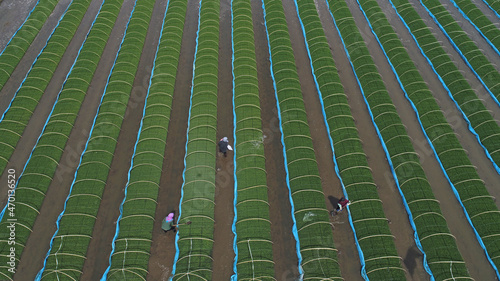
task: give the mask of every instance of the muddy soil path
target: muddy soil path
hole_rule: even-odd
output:
[[[289,200],[289,191],[287,186],[280,127],[275,96],[275,91],[270,71],[269,51],[261,1],[252,1],[251,3],[258,79],[259,93],[261,110],[262,128],[264,136],[264,151],[266,158],[266,167],[268,191],[268,196],[271,226],[271,236],[273,243],[273,256],[275,267],[275,278],[278,280],[288,281],[297,280],[299,276],[298,267],[298,260],[296,248],[296,241],[292,234],[292,229],[293,223],[291,215],[291,206]]]
[[[419,155],[420,161],[431,186],[436,199],[441,202],[441,209],[451,232],[456,238],[457,244],[472,277],[477,280],[495,280],[495,275],[484,254],[483,250],[475,240],[475,236],[472,229],[465,218],[461,207],[458,201],[454,199],[454,195],[450,187],[444,174],[441,170],[438,162],[436,158],[429,149],[426,143],[426,139],[411,106],[404,96],[403,92],[399,86],[393,73],[381,49],[372,33],[365,33],[363,36],[365,40],[371,42],[368,45],[373,58],[385,83],[392,100],[404,125],[406,126],[408,134],[413,141],[415,150]],[[367,24],[366,21],[357,20],[362,18],[358,5],[349,5],[350,10],[356,20],[356,24],[362,28]],[[424,61],[417,65],[424,66]],[[431,92],[436,89],[431,88]],[[437,90],[441,89],[437,86]]]
[[[385,214],[387,218],[390,222],[389,226],[391,231],[395,238],[395,244],[398,254],[403,260],[403,267],[405,268],[408,280],[430,280],[423,267],[423,257],[418,250],[413,237],[413,230],[410,225],[402,200],[392,177],[391,170],[380,142],[376,137],[376,132],[368,112],[367,108],[353,72],[343,48],[340,37],[329,12],[325,1],[317,1],[319,13],[326,36],[331,48],[333,57],[336,63],[341,81],[345,92],[348,96],[352,114],[355,120],[359,135],[363,143],[363,147],[376,184],[379,190],[379,196],[382,201]],[[364,33],[368,32],[365,27],[361,27],[361,32]],[[359,14],[354,14],[355,19],[360,20]]]
[[[78,54],[80,48],[84,41],[92,23],[93,22],[103,0],[93,0],[74,36],[64,54],[40,100],[31,117],[13,153],[7,166],[6,170],[11,168],[15,169],[18,175],[21,173],[46,122],[68,73],[72,66]],[[7,198],[7,185],[0,185],[0,200],[2,208],[5,206]],[[4,173],[5,181],[8,174]]]
[[[500,126],[500,108],[492,98],[471,70],[453,47],[447,38],[439,28],[418,0],[409,0],[419,15],[424,20],[434,36],[435,36],[454,63],[474,90],[479,98],[482,100],[487,109],[491,111],[493,117]]]
[[[392,16],[394,11],[386,1],[378,1],[385,13],[392,13],[388,17],[390,22],[407,50],[410,57],[417,67],[424,80],[428,85],[438,104],[441,108],[445,117],[455,132],[463,148],[468,152],[468,156],[472,163],[477,167],[477,171],[481,179],[483,180],[490,194],[496,198],[500,198],[500,189],[496,188],[500,180],[500,176],[493,167],[490,161],[486,156],[483,149],[479,144],[474,136],[470,132],[465,121],[453,102],[449,98],[441,83],[415,44],[408,31],[404,28],[403,24],[396,15]],[[427,145],[418,145],[417,150],[426,151],[423,155],[430,155],[432,153]],[[500,202],[496,201],[496,205],[500,208]]]
[[[183,181],[182,175],[184,168],[185,145],[186,145],[189,110],[194,58],[196,42],[196,34],[198,27],[198,22],[199,0],[188,0],[179,60],[173,96],[172,108],[167,136],[165,153],[163,165],[163,172],[161,177],[155,217],[154,230],[152,236],[152,244],[150,252],[147,280],[167,280],[170,276],[176,251],[175,246],[175,233],[170,232],[164,233],[161,229],[161,221],[170,212],[175,210],[177,215],[179,206]]]
[[[487,6],[483,0],[471,0],[474,5],[479,8],[484,15],[498,28],[500,28],[500,18],[496,16],[496,14]]]
[[[483,36],[479,32],[460,12],[449,0],[440,0],[440,3],[447,9],[450,14],[458,24],[468,36],[476,45],[493,65],[497,71],[500,71],[500,56],[496,53]]]
[[[215,200],[214,217],[215,221],[214,230],[214,245],[212,253],[213,263],[212,280],[230,280],[233,270],[233,264],[235,256],[233,248],[234,235],[232,231],[232,225],[234,217],[234,164],[233,159],[234,153],[230,150],[225,157],[218,153],[216,164],[217,170],[215,180]],[[220,0],[219,42],[218,86],[217,117],[217,138],[228,137],[230,144],[234,144],[233,133],[233,110],[232,101],[233,97],[232,72],[232,55],[231,0]],[[214,146],[214,150],[218,150]]]
[[[49,37],[71,1],[69,0],[63,0],[58,2],[52,14],[49,16],[23,57],[5,84],[0,90],[0,114],[4,114],[17,90],[29,71],[34,61],[44,47]],[[24,21],[34,5],[36,1],[32,0],[34,2],[28,5],[28,1],[9,0],[3,2],[0,6],[0,50],[3,51],[10,39]],[[17,24],[15,28],[9,28],[13,23]]]
[[[325,125],[318,93],[316,88],[304,39],[301,27],[293,0],[285,0],[283,5],[290,35],[293,49],[304,101],[314,149],[326,205],[329,210],[333,210],[335,202],[343,195],[340,181],[335,172],[335,167],[328,132]],[[338,252],[338,260],[342,275],[349,280],[363,280],[360,273],[361,269],[361,265],[352,230],[346,214],[332,218],[334,232],[333,233],[334,242]]]
[[[12,37],[24,22],[36,4],[38,0],[6,0],[4,1],[0,1],[0,34],[3,34],[0,38],[0,52],[2,52]]]
[[[148,90],[149,83],[161,30],[162,28],[163,18],[167,3],[165,0],[157,0],[154,7],[146,37],[142,54],[140,59],[131,94],[126,110],[114,155],[98,212],[92,236],[87,252],[86,258],[83,269],[82,280],[97,280],[102,277],[109,263],[109,259],[119,213],[119,209],[124,197],[124,189],[127,183],[130,166],[135,144],[137,140],[138,133],[143,115],[143,110]]]
[[[38,270],[42,267],[43,261],[48,250],[50,241],[56,229],[55,222],[58,216],[63,209],[65,200],[67,196],[82,152],[88,139],[93,120],[99,106],[103,92],[107,82],[107,78],[112,67],[120,44],[122,40],[124,30],[129,18],[134,2],[133,0],[125,0],[102,56],[81,107],[85,110],[80,111],[61,158],[60,164],[57,168],[53,181],[49,187],[44,201],[40,210],[40,214],[35,222],[32,233],[27,242],[24,253],[21,257],[16,275],[16,280],[33,280]]]

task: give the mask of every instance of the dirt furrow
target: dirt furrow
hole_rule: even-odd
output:
[[[32,234],[29,238],[19,264],[15,278],[21,280],[32,280],[41,267],[46,254],[49,248],[49,243],[56,229],[55,222],[58,216],[63,209],[65,200],[68,194],[70,186],[74,178],[74,174],[90,131],[93,120],[101,100],[102,95],[107,82],[107,78],[113,64],[117,52],[122,39],[123,33],[133,6],[134,0],[125,0],[124,4],[119,14],[116,22],[90,85],[78,116],[72,131],[69,137],[59,165],[55,173],[54,179],[49,187],[44,201],[40,210],[40,214],[35,222]]]
[[[318,1],[319,13],[328,40],[332,50],[333,57],[337,65],[341,81],[346,93],[348,96],[352,114],[355,120],[365,153],[367,156],[369,165],[372,170],[375,183],[379,189],[379,194],[380,198],[385,204],[383,205],[385,214],[390,222],[390,229],[395,238],[395,243],[399,256],[402,257],[404,266],[408,275],[408,280],[428,280],[429,278],[423,267],[422,261],[423,257],[419,251],[413,239],[413,230],[410,225],[402,200],[392,177],[391,171],[380,142],[376,136],[376,132],[368,112],[358,85],[356,81],[347,57],[345,53],[338,33],[333,23],[325,1]],[[365,27],[361,27],[361,32],[364,33],[370,32]],[[360,20],[359,15],[355,14],[355,19]],[[372,39],[365,39],[366,42],[370,43]]]
[[[109,264],[109,257],[111,250],[112,242],[116,229],[116,224],[119,214],[119,208],[124,196],[124,189],[127,182],[129,170],[138,132],[143,114],[143,110],[156,51],[162,26],[164,13],[167,3],[165,0],[157,0],[155,4],[146,37],[142,54],[140,59],[131,94],[127,107],[111,166],[95,224],[92,236],[87,252],[87,257],[85,261],[81,278],[83,280],[98,280],[103,274]]]
[[[441,4],[447,9],[450,14],[458,24],[463,30],[482,52],[486,57],[493,65],[497,71],[500,71],[500,56],[496,53],[483,36],[477,30],[460,12],[449,0],[440,0]]]
[[[37,35],[10,77],[0,91],[0,114],[3,114],[8,107],[17,90],[30,69],[33,63],[46,43],[49,37],[56,26],[60,18],[65,11],[71,0],[63,0],[58,2],[52,14],[49,16]],[[36,1],[28,0],[33,2],[29,7],[23,6],[27,4],[22,4],[17,0],[3,1],[0,7],[0,50],[3,50],[6,46],[13,34],[25,20],[27,15],[32,8]],[[10,26],[16,24],[15,28]]]
[[[470,272],[471,276],[477,280],[495,280],[494,273],[488,263],[482,249],[476,241],[474,234],[463,213],[461,206],[455,198],[444,174],[441,170],[438,162],[435,156],[431,151],[411,106],[404,96],[404,94],[398,84],[393,73],[390,69],[386,59],[372,33],[365,33],[364,38],[371,38],[369,46],[371,54],[374,59],[383,78],[389,93],[396,107],[403,124],[406,126],[408,134],[412,138],[415,150],[419,155],[420,161],[431,186],[436,199],[441,202],[441,209],[450,230],[457,240],[457,244]],[[429,67],[422,58],[414,55],[419,53],[411,52],[416,63],[420,67]],[[362,16],[358,6],[350,5],[351,11],[356,19],[361,19]],[[443,91],[439,84],[432,84],[431,92]],[[356,20],[358,26],[366,25],[366,21]],[[408,42],[409,37],[403,38],[402,42]],[[386,12],[389,6],[382,6]],[[394,16],[387,15],[388,19]],[[403,25],[400,21],[398,25]],[[398,30],[403,27],[398,26]]]
[[[87,12],[84,16],[81,23],[62,58],[41,98],[30,119],[12,155],[5,171],[9,169],[15,169],[18,175],[21,173],[41,132],[47,120],[67,75],[75,60],[79,50],[86,36],[103,0],[94,0],[91,4]],[[7,185],[0,185],[0,193],[1,207],[5,206],[7,198]],[[7,173],[4,173],[2,180],[7,181]]]
[[[294,40],[291,41],[300,82],[314,149],[323,191],[325,196],[325,202],[329,210],[333,210],[336,203],[342,195],[342,188],[339,179],[335,173],[335,165],[333,161],[333,156],[327,130],[325,125],[318,93],[315,84],[301,26],[297,14],[295,5],[293,0],[286,0],[283,5],[290,35]],[[347,213],[332,218],[333,226],[333,234],[335,245],[338,251],[338,259],[342,275],[346,277],[349,276],[349,280],[363,280],[361,276],[361,265],[354,238],[354,234],[348,221]]]
[[[441,107],[445,117],[455,132],[462,146],[468,153],[469,158],[473,165],[477,166],[477,171],[480,177],[485,183],[490,194],[496,198],[500,198],[500,191],[497,187],[500,177],[485,154],[483,149],[468,129],[467,125],[461,114],[448,96],[440,81],[438,79],[414,42],[409,33],[404,27],[397,15],[393,16],[388,17],[391,24],[395,29],[398,36],[405,47],[427,85],[428,85],[438,104]],[[386,13],[393,13],[394,11],[386,1],[379,1],[379,4]],[[421,145],[417,145],[417,149],[426,150],[425,155],[431,154],[430,147]],[[497,205],[500,209],[500,202],[496,202]]]
[[[188,0],[186,15],[181,48],[173,96],[172,107],[168,132],[162,173],[155,217],[154,231],[152,235],[152,243],[149,262],[147,280],[167,280],[171,273],[175,254],[175,233],[170,232],[164,233],[161,229],[161,222],[169,212],[175,210],[178,216],[178,206],[179,206],[183,181],[182,176],[184,168],[184,159],[187,134],[186,136],[188,122],[193,66],[196,42],[196,34],[198,26],[198,22],[199,0]]]
[[[433,34],[441,44],[454,63],[474,90],[479,98],[484,101],[483,103],[487,109],[491,111],[493,117],[500,126],[500,107],[495,103],[490,95],[471,70],[466,64],[453,47],[447,38],[439,28],[418,0],[408,0],[412,4],[420,16],[431,30]]]
[[[0,52],[4,50],[8,43],[11,38],[24,22],[33,8],[36,4],[38,0],[26,0],[22,1],[16,0],[7,0],[3,1],[0,1],[0,34],[3,34],[0,38]]]
[[[233,272],[233,262],[235,257],[233,247],[234,235],[232,231],[232,225],[234,217],[234,171],[233,152],[228,152],[226,158],[219,153],[216,161],[217,171],[216,176],[214,217],[215,221],[214,232],[213,265],[212,280],[229,280]],[[217,122],[217,133],[218,139],[227,136],[231,144],[234,144],[233,135],[233,113],[232,100],[233,96],[232,87],[232,46],[231,23],[231,13],[230,0],[221,0],[220,5],[219,48],[218,83]]]
[[[492,10],[487,6],[483,0],[471,0],[474,5],[479,8],[484,15],[498,28],[500,28],[500,20]]]
[[[292,234],[292,229],[293,223],[291,215],[291,206],[289,200],[289,192],[286,181],[286,174],[284,165],[283,148],[281,142],[281,134],[273,83],[270,71],[269,51],[266,31],[264,23],[262,4],[260,1],[252,1],[252,17],[254,32],[259,89],[259,93],[261,110],[262,128],[264,135],[264,151],[266,158],[266,166],[269,206],[271,225],[271,236],[273,243],[273,257],[275,265],[275,279],[285,281],[298,280],[299,275],[298,268],[298,260],[296,250],[296,241]]]

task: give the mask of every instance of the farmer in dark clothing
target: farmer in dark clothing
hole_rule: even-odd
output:
[[[231,150],[233,149],[229,146],[228,138],[227,137],[223,137],[218,143],[219,151],[224,154],[224,158],[225,156],[226,158],[228,149]]]
[[[161,227],[162,229],[165,233],[171,230],[174,230],[172,231],[176,232],[176,226],[177,226],[174,222],[174,220],[175,212],[172,212],[168,214],[166,218],[162,220],[162,224]]]
[[[336,211],[339,212],[351,203],[350,202],[349,200],[344,198],[345,197],[341,197],[337,204]]]

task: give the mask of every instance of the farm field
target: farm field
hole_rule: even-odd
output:
[[[500,280],[500,75],[500,19],[497,0],[155,0],[0,0],[0,280],[443,280]],[[164,232],[161,227],[166,215],[174,210],[178,231]],[[226,136],[232,149],[225,155],[218,150],[218,142]],[[350,200],[350,205],[338,213],[333,212],[341,196]]]

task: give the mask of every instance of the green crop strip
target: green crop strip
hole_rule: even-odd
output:
[[[477,8],[471,0],[454,0],[455,5],[457,5],[460,9],[470,20],[496,48],[498,52],[500,49],[500,30],[485,16],[481,10]],[[499,81],[496,82],[500,83]]]
[[[293,218],[296,224],[296,232],[299,238],[297,251],[300,251],[299,264],[304,274],[304,280],[324,278],[328,278],[328,280],[341,279],[340,270],[337,259],[337,251],[333,243],[332,230],[329,220],[329,214],[325,204],[325,198],[323,193],[308,123],[300,85],[282,3],[278,0],[264,0],[265,12],[265,20],[268,34],[273,73],[275,82],[277,101],[279,106],[280,122],[283,135],[282,140],[283,142],[292,202]]]
[[[482,144],[488,151],[492,159],[496,165],[500,165],[500,129],[496,122],[476,95],[474,91],[464,78],[443,48],[411,5],[407,0],[392,1],[398,13],[402,18],[410,30],[418,44],[430,61],[435,70],[449,90],[451,95],[463,112],[469,119],[471,126],[478,135]]]
[[[17,221],[16,234],[16,257],[20,257],[24,249],[25,244],[29,236],[48,187],[51,182],[77,115],[98,61],[103,48],[99,40],[106,40],[112,28],[114,21],[110,22],[110,18],[98,17],[96,21],[67,80],[49,119],[25,168],[16,188],[16,217]],[[0,240],[0,249],[5,250],[9,248],[6,240],[8,233],[2,233]],[[6,268],[2,268],[1,275],[12,278],[11,274],[6,272]],[[5,216],[0,225],[9,225]],[[1,256],[0,261],[4,262],[8,260],[5,256]],[[110,6],[101,10],[113,10]]]
[[[368,278],[374,280],[402,280],[406,279],[394,242],[394,238],[391,234],[375,184],[355,125],[347,99],[342,86],[315,6],[314,1],[301,0],[296,2],[298,5],[299,15],[302,20],[309,49],[315,77],[318,84],[333,145],[340,176],[352,203],[349,209],[357,238],[366,263],[365,270]]]
[[[450,233],[440,208],[439,203],[435,198],[421,166],[418,156],[414,150],[410,139],[386,90],[383,82],[345,2],[340,0],[330,0],[330,6],[334,19],[341,35],[355,72],[370,110],[372,117],[383,140],[398,182],[399,187],[404,199],[406,207],[410,212],[410,218],[419,238],[416,242],[420,244],[426,254],[424,264],[428,266],[437,280],[442,280],[450,278],[470,278],[466,267],[457,247],[455,239]]]
[[[385,16],[375,0],[359,0],[360,4],[364,10],[374,30],[394,68],[407,95],[417,110],[420,117],[420,121],[436,152],[451,182],[455,187],[468,214],[472,218],[472,222],[490,255],[496,263],[496,267],[500,266],[500,246],[500,225],[496,222],[500,221],[500,215],[493,199],[489,194],[483,182],[480,178],[475,168],[471,163],[451,127],[447,122],[443,114],[417,69]]]
[[[190,226],[179,230],[176,240],[177,251],[175,259],[173,280],[183,280],[193,278],[200,280],[212,280],[212,255],[214,225],[215,163],[215,150],[216,144],[218,72],[219,13],[220,5],[218,0],[202,0],[200,4],[199,24],[192,90],[190,114],[188,130],[185,160],[184,181],[181,198],[179,223],[192,222]]]
[[[433,0],[420,0],[423,5],[427,8],[430,15],[440,24],[442,29],[444,30],[461,52],[477,74],[481,77],[482,80],[497,100],[500,100],[500,74],[476,45],[468,36],[439,1]],[[492,27],[496,34],[496,36],[500,35],[500,31],[490,22],[490,27]],[[476,8],[478,13],[482,13]],[[487,18],[483,15],[483,20]],[[470,4],[475,7],[471,2]]]
[[[236,262],[237,276],[238,280],[274,280],[274,267],[271,236],[271,223],[269,219],[269,208],[263,142],[263,136],[261,124],[261,115],[254,40],[251,5],[249,0],[234,0],[232,4],[233,18],[233,52],[235,133],[236,183],[237,191],[235,228],[236,232],[236,242],[238,258]]]
[[[83,17],[90,4],[91,0],[74,0],[58,26],[52,35],[43,51],[38,58],[22,84],[4,117],[0,124],[0,171],[4,171],[8,161],[14,150],[22,134],[54,72]]]
[[[140,134],[137,142],[125,198],[122,207],[122,215],[119,221],[118,235],[115,240],[114,250],[111,256],[111,263],[107,280],[126,280],[137,279],[146,280],[152,237],[153,227],[163,162],[173,96],[176,75],[181,45],[187,1],[179,0],[170,0],[167,9],[148,95],[145,106]]]
[[[69,195],[62,216],[58,222],[59,227],[51,242],[51,249],[47,256],[45,270],[40,272],[42,280],[52,280],[65,276],[77,281],[81,275],[87,249],[91,239],[96,217],[101,201],[101,197],[105,186],[120,130],[142,51],[155,0],[142,0],[137,2],[131,18],[111,75],[90,136]]]
[[[497,16],[500,14],[500,0],[482,0],[487,3],[492,10],[496,12]]]
[[[45,1],[41,0],[33,10],[29,17],[8,44],[1,54],[0,59],[0,90],[2,89],[23,56],[54,9],[58,1],[56,0],[47,0]],[[1,168],[0,171],[4,171]]]

